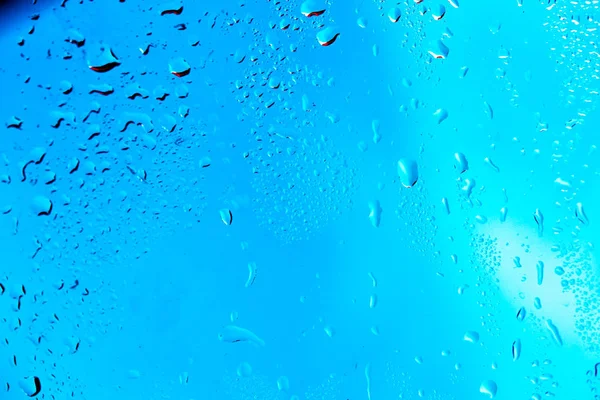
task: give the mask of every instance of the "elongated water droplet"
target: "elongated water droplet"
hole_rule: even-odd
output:
[[[252,262],[248,263],[248,277],[245,286],[247,288],[251,286],[252,286],[255,281],[257,274],[257,268],[256,263]]]
[[[485,101],[484,102],[484,109],[486,114],[490,120],[493,119],[494,113],[492,108],[490,104]]]
[[[442,204],[444,208],[446,214],[449,215],[450,213],[450,208],[449,204],[448,199],[444,197],[443,199],[442,197]]]
[[[538,261],[536,265],[537,277],[537,283],[538,285],[542,285],[544,276],[544,264],[542,261]]]
[[[381,140],[380,128],[380,124],[379,120],[373,120],[372,123],[373,138],[373,142],[376,144],[380,142]]]
[[[512,347],[512,357],[513,361],[517,361],[520,357],[521,351],[521,340],[519,339],[517,339],[513,342]]]
[[[365,375],[366,382],[367,400],[371,400],[371,377],[370,370],[371,366],[370,362],[368,362],[365,367],[364,373]]]
[[[403,158],[398,161],[397,164],[398,175],[401,183],[404,187],[409,188],[413,187],[417,183],[418,177],[418,167],[417,162],[411,159],[407,159]]]
[[[562,346],[563,342],[559,331],[557,327],[553,324],[552,320],[548,319],[546,322],[547,329],[549,330],[555,342],[558,346]]]
[[[374,308],[375,308],[378,302],[378,298],[376,294],[372,294],[370,297],[369,304],[369,308],[373,309]]]
[[[588,225],[589,221],[583,207],[582,203],[578,202],[576,205],[575,215],[578,220],[584,225]]]
[[[231,210],[227,209],[221,209],[220,212],[220,216],[223,223],[228,226],[232,224],[233,218],[233,216]]]
[[[493,161],[488,157],[487,156],[484,160],[494,171],[499,172],[500,172],[499,168],[495,165]]]
[[[381,220],[382,209],[378,200],[369,203],[369,208],[370,212],[369,215],[369,219],[372,225],[373,226],[377,228],[380,224]]]
[[[527,313],[525,307],[521,307],[518,311],[516,315],[517,320],[521,322],[525,319]]]
[[[539,297],[535,297],[534,300],[534,307],[538,310],[540,310],[542,307],[541,299]]]
[[[544,219],[543,215],[539,209],[536,209],[533,215],[535,221],[537,225],[537,228],[538,236],[541,237],[543,236],[544,226]]]
[[[368,275],[371,279],[372,283],[372,287],[377,287],[377,281],[374,275],[372,274],[374,273],[369,272]]]
[[[500,210],[500,220],[501,222],[505,222],[507,217],[508,209],[507,207],[502,207]]]

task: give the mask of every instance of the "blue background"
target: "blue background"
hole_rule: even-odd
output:
[[[593,399],[598,389],[593,370],[599,354],[598,274],[595,261],[598,167],[596,153],[597,58],[595,5],[530,0],[497,2],[461,1],[458,9],[444,1],[314,1],[324,15],[306,18],[298,1],[173,2],[43,1],[5,6],[1,17],[0,178],[0,281],[7,289],[0,298],[0,377],[3,399],[22,399],[34,375],[43,382],[39,398],[116,399],[479,399],[481,384],[492,379],[498,386],[496,399]],[[264,347],[218,340],[228,324],[248,329],[266,342]],[[396,165],[401,157],[417,161],[420,177],[413,188],[402,187]],[[104,74],[88,68],[103,63],[102,49],[110,48],[121,64]],[[339,35],[331,46],[320,46],[316,35],[326,27]],[[428,54],[440,39],[450,49],[446,59],[434,59]],[[182,59],[192,68],[188,76],[176,77],[169,70]],[[369,203],[378,201],[382,211],[379,227],[371,224]],[[466,155],[470,168],[461,174],[453,161],[457,151]],[[68,43],[72,29],[86,38],[83,46]],[[255,282],[246,287],[249,262],[257,266]],[[519,360],[513,360],[512,344],[518,338],[523,345]],[[444,4],[445,16],[436,22],[430,8]],[[545,216],[540,237],[534,216],[537,209]],[[403,16],[394,24],[386,15],[395,6]],[[92,85],[108,85],[110,95],[94,94]],[[559,329],[562,345],[551,335],[549,320]],[[544,280],[539,286],[536,263],[544,262]],[[463,340],[470,330],[480,335],[477,344]],[[234,216],[230,226],[220,219],[222,209]],[[290,389],[278,390],[279,377],[287,377]],[[244,362],[252,367],[248,376],[237,372]],[[524,322],[515,317],[521,306],[528,310]],[[448,118],[438,123],[437,109],[446,110]],[[373,140],[375,119],[382,139]],[[469,181],[475,184],[469,196],[463,188]],[[447,198],[451,214],[446,214],[441,198]],[[587,217],[576,218],[579,202]],[[180,15],[162,13],[184,6]],[[370,296],[377,295],[377,305],[369,307]]]

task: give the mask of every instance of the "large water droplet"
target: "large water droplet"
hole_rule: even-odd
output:
[[[401,17],[401,12],[399,8],[398,7],[394,7],[389,10],[387,15],[391,22],[395,23],[399,21]]]
[[[492,399],[496,396],[498,388],[496,382],[492,380],[488,380],[483,382],[482,382],[479,389],[480,393],[486,395],[491,399]]]
[[[418,167],[417,162],[411,159],[407,159],[403,158],[397,162],[397,167],[398,175],[400,179],[401,183],[404,187],[409,188],[413,187],[417,183],[418,177]]]
[[[325,3],[321,0],[307,0],[302,3],[301,8],[301,12],[304,16],[309,17],[314,17],[322,15],[326,10]]]
[[[333,44],[337,39],[340,34],[337,27],[330,26],[323,29],[317,33],[317,40],[321,46],[329,46]]]

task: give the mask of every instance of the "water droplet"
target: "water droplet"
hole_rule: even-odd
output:
[[[576,205],[575,215],[578,220],[584,225],[588,225],[589,221],[585,212],[583,206],[581,202],[578,202]]]
[[[301,8],[301,13],[306,17],[315,17],[324,14],[326,10],[324,2],[320,0],[307,0],[302,3]]]
[[[542,285],[544,276],[544,264],[542,261],[538,261],[536,265],[537,277],[537,283],[538,285]]]
[[[485,159],[484,157],[484,162],[488,164],[494,171],[499,172],[500,172],[499,168],[495,165],[493,161],[488,157],[486,157]]]
[[[485,101],[484,102],[484,111],[490,120],[493,119],[494,113],[492,108],[490,104]]]
[[[500,220],[501,222],[505,222],[507,217],[508,209],[507,207],[502,207],[500,210]]]
[[[438,40],[433,42],[430,46],[430,50],[428,52],[431,56],[437,59],[446,59],[449,53],[449,48],[440,40]]]
[[[282,376],[277,379],[277,386],[279,391],[288,391],[290,386],[289,381],[289,380],[286,376]]]
[[[361,17],[357,19],[357,24],[359,27],[364,29],[365,28],[368,26],[368,20],[362,17]]]
[[[42,196],[37,196],[33,198],[31,206],[32,211],[35,215],[40,216],[47,216],[51,214],[53,208],[53,204],[51,200],[46,197]]]
[[[422,357],[418,356],[415,357],[415,362],[420,365],[423,364],[423,360]]]
[[[331,26],[323,29],[317,33],[317,40],[321,46],[329,46],[333,44],[337,39],[340,34],[337,27]]]
[[[521,260],[520,257],[516,256],[513,258],[513,262],[515,266],[515,268],[522,268]]]
[[[199,160],[199,166],[202,168],[206,168],[210,166],[212,161],[211,162],[211,158],[207,156],[203,157]]]
[[[563,275],[565,271],[563,270],[565,269],[560,266],[556,266],[558,267],[555,267],[554,271],[556,275],[561,276]]]
[[[248,377],[252,375],[252,368],[250,364],[246,362],[242,362],[237,368],[237,375],[240,377]]]
[[[141,374],[139,370],[138,370],[133,369],[128,371],[128,375],[129,379],[139,379],[141,376]]]
[[[441,124],[443,121],[447,119],[448,115],[448,114],[447,110],[440,108],[433,113],[433,115],[437,123],[437,124]]]
[[[479,224],[484,224],[488,221],[487,217],[481,215],[477,215],[475,218],[476,222],[481,223]]]
[[[248,276],[245,285],[246,288],[250,287],[255,281],[257,274],[257,268],[256,263],[252,262],[251,262],[249,263],[248,264]]]
[[[488,380],[483,382],[482,382],[479,389],[480,393],[486,395],[491,399],[492,399],[496,396],[498,388],[496,383],[492,380]]]
[[[181,57],[177,57],[169,61],[169,69],[170,73],[178,77],[184,77],[188,75],[191,71],[191,67],[185,59]]]
[[[459,1],[457,0],[449,0],[450,5],[455,8],[458,9],[459,7]]]
[[[542,306],[541,299],[539,297],[535,297],[534,300],[534,307],[539,310],[543,307]]]
[[[404,187],[409,188],[413,187],[417,183],[418,177],[418,166],[415,160],[410,159],[406,159],[402,158],[397,163],[397,170],[401,183]]]
[[[218,336],[219,340],[225,343],[239,343],[246,342],[251,343],[259,347],[265,347],[265,342],[250,330],[233,325],[225,326]]]
[[[114,53],[108,45],[99,43],[87,54],[91,54],[88,60],[88,65],[91,70],[102,73],[107,72],[120,65],[121,64]]]
[[[521,351],[521,340],[519,339],[517,339],[513,342],[512,347],[512,357],[513,361],[517,361],[520,357]]]
[[[374,201],[369,203],[369,219],[372,225],[373,226],[377,228],[380,224],[381,220],[382,209],[380,205],[379,201]]]
[[[547,321],[546,319],[546,326],[547,328],[550,332],[555,342],[558,346],[562,346],[563,342],[559,331],[557,327],[553,324],[552,320],[548,319]]]
[[[432,16],[434,19],[435,20],[441,20],[444,16],[446,12],[445,6],[441,4],[437,4],[432,7]]]
[[[396,23],[400,20],[401,16],[401,12],[399,8],[397,7],[392,7],[388,12],[388,17],[392,23]]]
[[[374,56],[377,57],[379,54],[379,47],[376,43],[374,46],[373,44],[372,51]]]
[[[228,226],[232,224],[233,218],[233,216],[231,210],[227,209],[222,209],[219,211],[221,219],[224,224]]]
[[[468,161],[466,157],[463,153],[458,152],[454,154],[455,163],[454,164],[455,169],[457,169],[461,174],[465,172],[469,169],[469,166]]]
[[[537,225],[537,228],[538,236],[541,237],[543,236],[544,226],[544,217],[540,210],[536,209],[533,215],[535,221]]]
[[[376,294],[372,294],[370,297],[369,302],[369,306],[371,309],[375,308],[378,302],[378,298]]]
[[[448,199],[444,197],[443,199],[442,197],[442,204],[447,215],[451,214],[450,213],[450,208],[449,204]]]
[[[370,272],[369,271],[368,276],[371,278],[372,282],[372,287],[377,287],[377,281],[374,275]]]
[[[373,138],[373,142],[376,144],[380,142],[381,138],[380,129],[380,124],[379,120],[373,120],[372,123]]]
[[[518,311],[516,315],[517,320],[521,322],[525,319],[527,313],[525,307],[521,307]]]
[[[472,343],[476,343],[478,342],[480,337],[478,332],[474,331],[467,331],[464,335],[463,340]]]
[[[326,326],[325,325],[324,330],[328,337],[332,338],[335,334],[335,333],[334,329],[330,326]]]

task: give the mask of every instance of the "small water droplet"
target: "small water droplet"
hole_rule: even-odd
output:
[[[578,220],[584,225],[588,225],[589,221],[585,212],[583,206],[581,202],[578,202],[576,205],[575,215]]]

